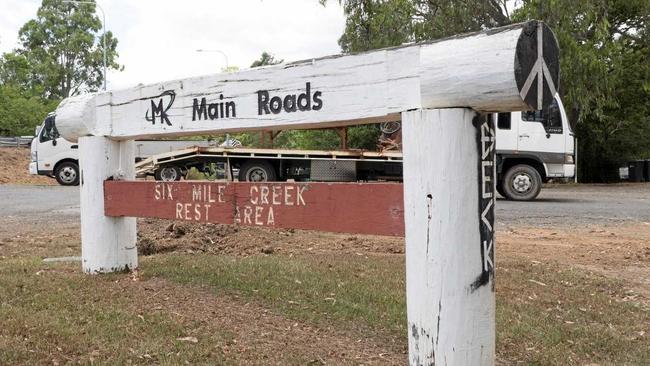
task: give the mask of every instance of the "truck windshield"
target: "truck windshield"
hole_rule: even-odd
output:
[[[562,120],[559,105],[555,98],[552,103],[546,108],[541,110],[525,112],[522,113],[522,119],[525,121],[542,123],[546,132],[552,134],[562,134],[563,131],[562,126]]]
[[[54,122],[56,118],[53,116],[47,117],[41,130],[39,141],[41,142],[45,142],[53,140],[59,138],[60,136]]]

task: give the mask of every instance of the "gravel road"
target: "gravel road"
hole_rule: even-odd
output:
[[[79,215],[79,187],[49,186],[15,185],[0,185],[0,216],[38,216],[43,214],[60,215]]]
[[[614,224],[629,221],[650,222],[650,183],[637,184],[595,185],[565,185],[551,186],[542,190],[540,197],[534,202],[515,202],[499,199],[496,206],[498,226],[516,225],[539,226],[582,226],[588,224]],[[0,216],[28,217],[39,216],[45,214],[71,217],[79,214],[79,187],[11,185],[0,185]]]
[[[544,188],[537,200],[529,202],[518,202],[499,199],[496,206],[498,226],[518,224],[534,226],[583,226],[589,224],[614,224],[631,221],[650,222],[650,184],[646,183],[638,184],[582,185],[557,185]]]

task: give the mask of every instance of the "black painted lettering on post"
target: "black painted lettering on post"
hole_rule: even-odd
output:
[[[306,82],[306,91],[305,93],[301,93],[298,97],[297,104],[298,102],[298,109],[301,111],[306,111],[311,110],[311,86],[310,82]]]
[[[196,97],[193,101],[193,115],[192,119],[194,122],[197,118],[197,115],[199,120],[204,119],[208,120],[207,119],[207,104],[206,99],[205,97],[201,99],[200,105]]]
[[[286,112],[293,112],[297,111],[296,100],[296,95],[286,95],[284,99],[283,105]]]
[[[280,97],[276,96],[275,95],[272,99],[271,97],[270,105],[270,109],[272,113],[277,114],[281,112],[282,108],[282,100]]]
[[[313,110],[319,110],[321,109],[323,104],[322,101],[321,97],[322,93],[321,91],[318,91],[314,93],[313,99],[314,103]]]
[[[218,105],[215,103],[210,103],[208,109],[208,116],[210,119],[214,119],[218,118],[218,108],[217,110]]]
[[[167,90],[157,96],[153,97],[150,101],[150,107],[145,114],[145,119],[154,125],[158,116],[161,124],[165,123],[169,126],[172,125],[168,117],[167,113],[173,104],[176,96],[174,90]],[[165,107],[163,101],[168,98],[170,99]]]
[[[272,114],[278,114],[283,111],[286,113],[291,113],[301,111],[321,110],[323,106],[322,93],[321,91],[315,91],[312,99],[311,83],[307,82],[305,86],[305,92],[298,94],[288,94],[281,96],[271,96],[268,90],[261,90],[257,91],[258,97],[258,115],[274,113]]]
[[[266,114],[270,114],[268,103],[269,103],[269,92],[265,90],[261,90],[257,92],[258,96],[258,115]]]
[[[479,211],[478,209],[480,239],[481,269],[480,274],[471,285],[472,291],[491,283],[491,288],[494,292],[494,209],[496,197],[495,190],[495,141],[494,114],[478,116],[474,120],[474,124],[477,129],[477,142],[479,153],[478,171],[479,185],[478,193]]]
[[[197,120],[211,120],[223,118],[236,117],[236,105],[234,101],[223,102],[224,98],[223,94],[219,94],[219,102],[215,103],[208,103],[205,97],[202,98],[200,104],[197,98],[193,99],[192,118],[193,121]]]
[[[226,118],[232,117],[236,117],[236,107],[235,102],[231,101],[227,102],[226,103]]]

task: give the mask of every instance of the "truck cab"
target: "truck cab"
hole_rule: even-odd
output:
[[[78,144],[70,142],[60,136],[55,124],[55,114],[49,114],[46,118],[42,126],[37,129],[35,136],[31,143],[31,161],[29,167],[30,174],[46,175],[55,178],[59,184],[67,186],[77,185],[79,183]]]
[[[500,194],[506,198],[513,200],[532,200],[539,194],[542,184],[552,179],[557,180],[572,178],[575,174],[575,167],[574,156],[575,150],[573,134],[560,98],[556,96],[552,104],[547,108],[539,111],[500,113],[496,115],[497,180],[497,188]]]

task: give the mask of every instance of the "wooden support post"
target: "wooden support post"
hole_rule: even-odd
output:
[[[348,134],[347,127],[341,127],[336,129],[337,132],[340,138],[340,142],[339,147],[342,151],[348,149]]]
[[[82,248],[82,263],[83,271],[87,273],[106,273],[137,268],[136,229],[136,219],[124,217],[109,217],[104,215],[104,181],[108,179],[135,179],[134,154],[134,141],[116,141],[103,137],[88,136],[79,138],[81,176],[80,185],[81,232]]]
[[[406,112],[402,114],[404,142],[404,188],[407,300],[409,351],[410,365],[494,365],[495,351],[494,234],[494,129],[491,122],[483,121],[471,109],[433,109]]]

